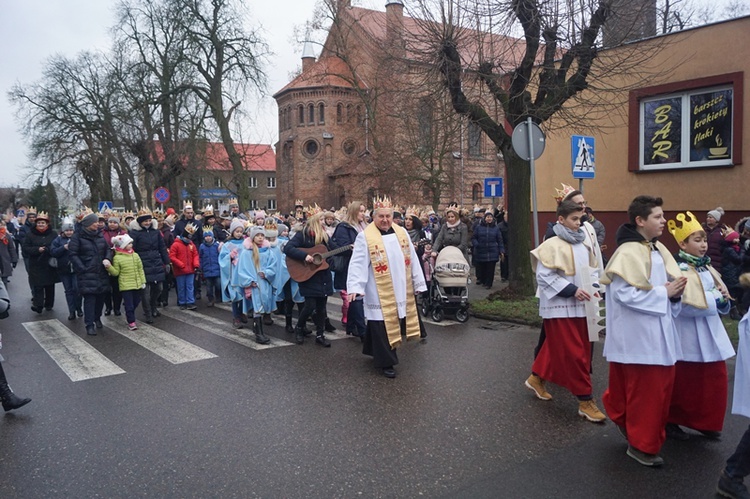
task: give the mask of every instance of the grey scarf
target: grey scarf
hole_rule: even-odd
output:
[[[556,236],[571,244],[575,244],[582,243],[585,239],[586,235],[584,231],[579,228],[576,232],[569,229],[562,224],[557,223],[553,226],[553,230]]]

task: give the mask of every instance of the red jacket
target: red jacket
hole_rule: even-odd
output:
[[[187,245],[182,238],[176,238],[169,250],[169,256],[173,266],[173,272],[175,276],[193,274],[200,265],[198,252],[191,240]]]

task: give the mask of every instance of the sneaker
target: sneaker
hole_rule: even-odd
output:
[[[552,399],[552,395],[546,391],[545,385],[545,381],[535,374],[531,374],[524,384],[528,389],[532,390],[539,399],[547,401]]]
[[[618,431],[627,442],[628,438],[626,427],[617,424],[615,425]]]
[[[103,324],[102,324],[101,320],[95,320],[94,322],[97,329],[101,329],[103,328]]]
[[[196,310],[197,308],[196,304],[195,303],[191,303],[186,306],[187,311],[188,310]]]
[[[128,327],[131,332],[132,331],[139,329],[138,328],[135,322],[132,322],[128,324]]]
[[[243,329],[243,324],[240,319],[236,318],[234,318],[233,321],[233,328],[236,329]]]
[[[382,372],[385,377],[393,379],[397,376],[395,369],[392,367],[387,367],[382,369]]]
[[[654,467],[658,467],[663,465],[664,463],[663,459],[659,455],[646,453],[635,448],[631,445],[629,445],[626,454],[635,460],[639,463],[645,466]]]
[[[665,427],[666,437],[670,439],[681,441],[685,441],[689,439],[690,435],[683,430],[678,424],[668,423]]]
[[[600,411],[593,399],[583,400],[579,401],[579,405],[578,414],[583,417],[592,422],[599,423],[603,423],[606,419],[606,415]]]
[[[705,437],[709,439],[718,440],[721,438],[721,432],[719,431],[703,430],[696,430],[700,433]]]
[[[324,335],[317,335],[315,341],[315,343],[319,345],[324,347],[329,348],[331,345],[330,341],[326,339]]]
[[[179,305],[179,310],[186,310],[187,307],[184,305]]]
[[[89,326],[86,326],[86,331],[87,335],[89,335],[93,336],[97,335],[96,331],[93,325]]]
[[[742,479],[735,479],[728,476],[725,471],[722,471],[717,485],[716,492],[721,496],[736,499],[750,499],[750,493],[744,484]]]

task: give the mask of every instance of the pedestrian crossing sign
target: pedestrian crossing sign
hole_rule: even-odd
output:
[[[593,179],[595,176],[595,137],[574,135],[571,138],[572,166],[572,170],[573,178],[582,179]]]
[[[113,207],[113,202],[111,201],[100,201],[98,204],[98,213],[102,213],[106,211],[111,211]]]

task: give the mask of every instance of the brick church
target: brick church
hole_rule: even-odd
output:
[[[423,37],[430,23],[404,15],[404,5],[398,0],[388,1],[384,12],[351,6],[350,0],[338,0],[331,11],[331,26],[317,58],[312,43],[305,43],[301,73],[273,96],[278,104],[279,141],[276,146],[278,209],[290,211],[297,199],[327,207],[339,207],[353,200],[370,202],[375,195],[391,195],[398,204],[430,206],[440,209],[453,200],[463,205],[503,203],[503,197],[485,198],[483,186],[485,177],[504,177],[504,165],[494,146],[478,128],[454,113],[437,77],[428,75],[429,65],[422,62],[427,50]],[[519,40],[502,38],[490,44],[504,51]]]

